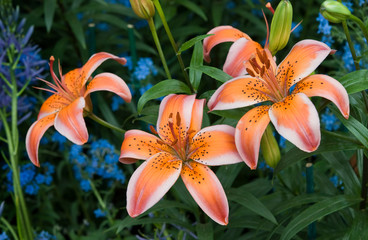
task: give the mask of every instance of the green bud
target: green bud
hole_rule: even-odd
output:
[[[263,135],[261,140],[261,144],[262,154],[266,162],[270,167],[275,168],[280,160],[281,156],[278,144],[274,136],[270,125],[268,125]]]
[[[152,0],[130,0],[131,6],[136,15],[139,17],[147,20],[151,18],[155,15],[155,8]]]
[[[329,0],[323,2],[321,6],[320,11],[324,18],[331,22],[335,23],[339,23],[344,20],[348,19],[351,15],[351,13],[349,9],[341,3],[337,1]]]
[[[278,5],[275,11],[274,15],[272,19],[271,26],[269,41],[269,49],[273,55],[278,51],[284,48],[288,42],[290,35],[291,31],[292,19],[293,12],[291,3],[287,0],[282,0]]]

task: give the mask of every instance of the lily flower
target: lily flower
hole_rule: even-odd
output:
[[[208,102],[208,106],[211,111],[237,108],[249,106],[260,102],[271,101],[271,105],[258,106],[249,111],[241,118],[236,127],[235,140],[239,153],[245,162],[252,169],[256,169],[261,138],[270,120],[281,135],[303,151],[311,152],[317,149],[320,143],[320,123],[317,111],[309,97],[318,96],[326,98],[335,104],[346,119],[349,117],[349,101],[347,92],[339,82],[331,77],[320,74],[310,75],[317,67],[332,51],[326,44],[313,40],[304,40],[297,43],[283,61],[277,66],[268,49],[256,50],[249,60],[241,63],[249,75],[239,76],[228,81],[218,88]],[[250,40],[243,38],[237,41],[249,42]]]
[[[249,60],[252,55],[257,51],[255,49],[262,50],[263,48],[258,42],[254,41],[245,33],[231,26],[225,26],[219,26],[214,28],[207,33],[212,35],[204,39],[203,48],[204,60],[209,63],[211,61],[210,54],[212,48],[221,43],[226,42],[234,42],[230,48],[227,57],[223,66],[223,71],[233,77],[236,77],[247,74],[246,70],[243,63]],[[269,33],[267,20],[266,22],[267,28],[267,33],[266,48],[268,44],[268,37]]]
[[[130,102],[131,98],[130,90],[124,81],[116,75],[111,73],[101,73],[92,78],[92,74],[98,66],[108,59],[112,59],[122,64],[126,64],[126,59],[104,52],[94,54],[85,65],[80,68],[75,69],[63,75],[59,63],[59,70],[60,80],[53,71],[54,56],[50,58],[50,71],[55,84],[46,81],[41,79],[40,80],[46,83],[51,89],[38,88],[53,93],[42,105],[36,122],[32,124],[27,133],[26,140],[26,149],[29,157],[34,165],[39,166],[38,151],[40,141],[47,129],[53,125],[58,132],[74,143],[80,145],[84,144],[88,139],[88,133],[85,122],[83,117],[92,111],[92,105],[89,94],[93,92],[103,90],[113,92],[123,98],[126,102]]]
[[[161,102],[157,124],[157,131],[151,128],[152,132],[158,135],[158,137],[140,130],[127,130],[121,149],[120,161],[127,164],[136,162],[139,158],[145,160],[135,171],[129,181],[127,191],[127,210],[130,217],[135,217],[144,212],[158,202],[173,185],[180,176],[191,195],[203,211],[216,222],[223,225],[228,224],[228,202],[223,188],[219,180],[207,165],[212,166],[237,163],[242,161],[236,149],[234,138],[235,128],[225,125],[212,126],[201,129],[204,99],[200,100],[195,99],[195,95],[188,96],[171,94],[164,98]]]

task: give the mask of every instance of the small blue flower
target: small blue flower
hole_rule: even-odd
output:
[[[45,175],[41,174],[37,174],[37,175],[35,179],[37,184],[41,184],[45,182],[46,178]]]
[[[46,231],[41,231],[41,233],[36,236],[35,240],[56,240],[56,237],[52,235]]]
[[[106,216],[106,212],[101,210],[99,207],[98,209],[94,210],[95,217],[97,218],[101,218]]]
[[[359,6],[363,6],[364,4],[368,2],[367,0],[360,0],[359,2]]]
[[[323,126],[324,124],[325,129],[329,131],[335,131],[339,129],[341,125],[341,123],[338,119],[331,111],[329,108],[326,108],[325,112],[321,115],[321,122]]]
[[[86,192],[88,192],[92,189],[90,184],[88,180],[83,179],[82,181],[81,179],[80,185],[82,190]]]
[[[64,149],[64,144],[65,144],[67,140],[66,137],[65,137],[58,132],[56,130],[53,135],[51,137],[51,141],[58,143],[59,147],[59,151],[63,151]]]
[[[296,38],[300,37],[301,32],[303,29],[302,25],[300,24],[294,29],[294,27],[299,23],[292,22],[292,24],[291,28],[295,30],[293,30],[292,34],[296,37],[298,37]]]
[[[0,240],[10,240],[6,233],[4,232],[3,231],[0,235]]]
[[[317,33],[321,33],[325,35],[330,35],[332,27],[330,25],[328,21],[329,20],[327,20],[323,17],[321,13],[320,12],[317,18],[317,21],[321,22],[319,24]]]
[[[118,110],[121,105],[125,103],[125,102],[121,97],[117,96],[114,95],[112,98],[111,108],[114,112]]]
[[[349,0],[348,1],[344,2],[346,1],[342,2],[343,5],[347,7],[350,11],[351,12],[353,12],[353,3]]]

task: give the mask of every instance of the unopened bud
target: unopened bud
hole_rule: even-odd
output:
[[[130,3],[133,10],[138,17],[142,18],[147,20],[151,18],[155,15],[155,8],[152,0],[130,0]]]
[[[269,49],[273,55],[278,51],[284,48],[288,42],[290,36],[291,30],[293,10],[291,3],[287,0],[281,0],[276,9],[272,19],[271,26],[269,42]]]
[[[262,154],[266,162],[270,167],[275,168],[280,160],[281,156],[278,144],[274,136],[270,125],[268,125],[263,135],[261,140],[261,144]]]
[[[323,2],[321,6],[320,11],[324,18],[331,22],[335,23],[339,23],[344,20],[348,19],[351,15],[351,13],[349,9],[341,3],[337,1],[329,0]]]

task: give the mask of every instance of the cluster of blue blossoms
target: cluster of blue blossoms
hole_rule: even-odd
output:
[[[46,161],[43,165],[42,169],[37,168],[31,163],[24,164],[20,168],[20,183],[22,188],[26,194],[32,195],[36,195],[39,190],[41,185],[50,186],[53,180],[53,176],[52,175],[55,171],[55,167],[51,164]],[[8,165],[3,165],[3,170],[7,171],[6,178],[6,184],[8,192],[13,192],[13,182],[12,171]]]
[[[33,239],[36,240],[54,240],[57,238],[46,231],[41,231],[40,234],[39,234]],[[0,234],[0,240],[10,240],[10,239],[6,233],[4,232]]]
[[[115,147],[106,140],[101,139],[96,141],[91,142],[88,150],[84,151],[87,145],[82,146],[78,145],[72,145],[69,154],[69,160],[73,165],[73,169],[76,179],[80,182],[80,186],[83,191],[87,192],[91,190],[90,180],[91,180],[95,177],[99,177],[107,181],[107,185],[111,185],[114,181],[125,182],[125,176],[122,170],[118,168],[119,156],[115,151]]]
[[[0,108],[7,108],[9,111],[11,104],[11,98],[8,93],[10,89],[6,83],[11,81],[11,74],[10,59],[7,53],[12,52],[16,55],[12,58],[17,58],[19,55],[19,61],[16,67],[15,74],[16,83],[18,89],[22,89],[25,84],[29,84],[36,80],[36,77],[44,77],[42,74],[47,66],[47,62],[41,59],[39,54],[40,50],[36,45],[32,45],[29,41],[33,31],[33,27],[30,27],[27,31],[24,27],[26,22],[25,19],[19,19],[19,8],[15,10],[9,10],[9,13],[4,15],[0,20],[0,73],[2,77],[0,79]],[[18,100],[18,114],[20,117],[18,124],[27,119],[31,114],[30,110],[34,107],[35,99],[32,97],[22,95]],[[0,130],[2,126],[2,122],[0,119]]]
[[[125,65],[131,73],[132,84],[128,85],[133,95],[137,95],[137,94],[141,95],[153,86],[150,80],[150,76],[157,76],[158,72],[151,58],[147,57],[139,58],[135,67],[133,65],[132,58],[128,56],[127,58],[127,64]],[[113,111],[117,111],[124,102],[122,98],[114,95],[112,98],[112,102],[111,107]]]

